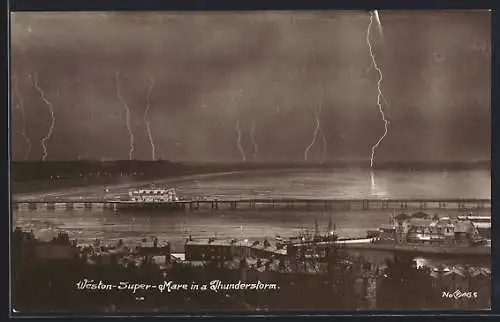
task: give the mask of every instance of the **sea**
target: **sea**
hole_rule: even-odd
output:
[[[330,217],[340,237],[365,237],[367,231],[388,223],[392,210],[343,210],[327,211],[313,210],[309,211],[285,210],[230,210],[187,212],[170,212],[159,215],[141,211],[123,213],[105,209],[79,209],[67,210],[62,208],[54,210],[15,210],[12,217],[14,226],[32,230],[38,238],[49,239],[64,230],[80,242],[90,242],[98,238],[112,242],[120,239],[128,241],[157,238],[171,243],[174,252],[182,252],[186,237],[199,238],[239,238],[253,240],[273,239],[277,234],[283,237],[295,236],[305,230],[314,231],[316,223],[321,232],[326,230]],[[177,194],[185,199],[225,199],[276,198],[322,199],[417,199],[491,198],[491,172],[485,169],[449,170],[387,170],[371,171],[367,169],[322,169],[313,169],[250,171],[196,175],[155,181],[155,184],[162,184],[176,188]],[[38,199],[83,200],[87,198],[117,198],[140,184],[136,182],[117,185],[97,186],[24,194],[13,194],[13,199],[21,201]],[[453,215],[452,211],[442,210],[429,210],[432,214]],[[481,215],[491,215],[490,209],[482,211]]]

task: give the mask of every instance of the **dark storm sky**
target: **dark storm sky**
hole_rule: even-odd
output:
[[[258,150],[254,159],[262,161],[301,161],[314,133],[316,112],[321,103],[320,132],[308,155],[308,161],[354,159],[369,159],[372,146],[383,133],[383,123],[377,105],[377,71],[372,68],[366,38],[369,16],[368,12],[249,12],[245,13],[15,13],[12,17],[12,57],[13,89],[12,134],[14,160],[40,160],[42,156],[41,140],[48,132],[51,122],[49,109],[29,77],[38,78],[40,87],[53,107],[55,119],[52,135],[47,141],[47,160],[96,159],[129,159],[129,138],[124,105],[117,97],[116,73],[120,72],[122,97],[130,109],[130,127],[134,136],[134,159],[152,160],[152,151],[143,117],[151,78],[154,83],[150,97],[149,120],[158,158],[176,161],[234,161],[243,160],[237,144],[236,123],[240,121],[241,143],[248,160],[253,159],[252,126]],[[488,11],[464,12],[382,12],[380,14],[384,34],[382,38],[373,23],[372,36],[373,49],[383,73],[382,92],[388,103],[384,108],[390,122],[388,135],[377,150],[375,160],[469,160],[490,158],[490,91],[491,65],[490,20]]]

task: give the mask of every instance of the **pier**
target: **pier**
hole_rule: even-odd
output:
[[[177,211],[206,211],[229,210],[233,211],[242,210],[315,210],[319,211],[354,210],[393,210],[404,211],[447,210],[472,211],[487,210],[491,209],[491,199],[251,199],[229,200],[214,200],[192,200],[175,202]],[[117,211],[127,208],[134,208],[138,211],[160,210],[172,211],[172,203],[148,203],[144,204],[124,201],[104,200],[92,200],[87,199],[79,201],[65,201],[61,200],[53,201],[12,201],[12,210],[30,211],[45,210],[51,211],[60,210],[73,210],[77,209],[86,210],[104,210],[109,209]]]
[[[313,249],[317,253],[324,253],[334,245],[341,249],[357,251],[374,251],[398,254],[404,254],[428,256],[451,257],[460,257],[464,256],[475,257],[491,257],[491,247],[485,246],[476,246],[466,247],[455,245],[436,245],[414,244],[402,244],[378,242],[374,239],[353,239],[355,240],[331,242],[301,243],[294,244],[295,251],[303,252],[308,249]]]

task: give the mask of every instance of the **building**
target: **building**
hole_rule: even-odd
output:
[[[392,233],[393,239],[400,244],[405,243],[416,244],[443,245],[441,244],[470,245],[480,243],[484,240],[480,236],[479,231],[471,220],[467,220],[444,218],[434,218],[419,216],[417,217],[412,216],[401,218],[395,222],[394,228],[386,226],[381,226],[380,231],[380,240],[389,239]]]
[[[216,260],[223,261],[230,261],[237,256],[245,257],[249,255],[248,249],[245,241],[227,240],[217,240],[214,238],[210,238],[207,240],[188,240],[185,245],[185,260],[190,261],[212,261]]]
[[[469,220],[473,222],[475,228],[477,228],[479,233],[486,238],[491,239],[491,216],[478,216],[470,214],[467,216],[459,216],[458,219],[461,220]]]
[[[211,261],[215,260],[222,261],[232,261],[235,257],[244,258],[252,257],[255,258],[275,258],[286,255],[287,253],[286,249],[272,245],[266,241],[262,242],[258,241],[241,240],[233,239],[220,239],[210,238],[207,240],[197,240],[189,239],[185,245],[185,259],[188,261]]]
[[[386,225],[382,225],[379,229],[379,240],[384,241],[389,241],[393,242],[393,241],[398,239],[398,235],[396,230],[396,226],[388,224]]]
[[[443,243],[446,238],[442,231],[441,227],[438,226],[436,221],[431,220],[427,219],[421,219],[413,218],[409,220],[409,226],[408,231],[406,235],[406,241],[409,243],[419,243],[428,244]]]

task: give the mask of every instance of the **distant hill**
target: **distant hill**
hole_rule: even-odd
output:
[[[139,177],[143,179],[168,177],[180,175],[245,170],[286,169],[327,168],[370,168],[367,160],[353,161],[340,161],[323,163],[291,162],[230,162],[225,163],[219,162],[185,162],[179,163],[161,160],[157,161],[142,161],[136,160],[128,161],[100,161],[78,160],[76,161],[12,162],[11,177],[13,182],[25,182],[87,178],[108,178]],[[396,170],[422,170],[433,171],[472,169],[490,169],[492,163],[488,160],[485,161],[461,162],[389,162],[377,163],[377,170],[389,169]]]
[[[335,168],[351,168],[370,169],[369,160],[341,160],[343,161],[313,162],[260,162],[256,161],[244,162],[183,162],[184,165],[192,167],[213,168],[222,168],[235,170],[238,169],[244,170],[259,169],[302,169]],[[375,170],[382,170],[386,169],[395,170],[413,170],[440,171],[447,170],[451,171],[456,170],[479,169],[491,169],[491,164],[490,160],[479,160],[475,161],[455,161],[451,162],[421,161],[414,161],[410,162],[402,161],[389,161],[377,162]]]
[[[49,179],[60,179],[69,178],[104,176],[102,177],[127,176],[139,173],[144,176],[167,175],[173,174],[187,168],[181,164],[164,161],[151,162],[147,161],[81,161],[76,161],[23,162],[12,162],[11,175],[13,181],[33,181]]]
[[[52,189],[59,189],[69,187],[119,183],[139,181],[189,174],[193,172],[194,168],[186,166],[182,164],[165,161],[85,161],[80,160],[76,161],[12,162],[11,173],[12,190],[14,193]]]

